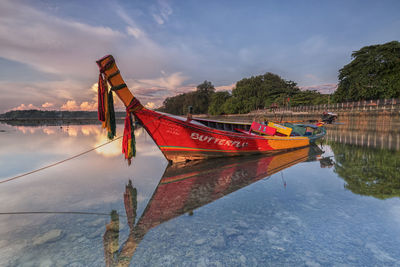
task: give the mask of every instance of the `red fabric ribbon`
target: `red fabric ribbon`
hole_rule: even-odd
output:
[[[125,159],[129,159],[128,150],[129,150],[128,145],[129,147],[129,142],[131,138],[132,132],[131,122],[130,113],[127,111],[125,119],[124,131],[122,145],[122,153],[126,154],[125,155]]]
[[[138,104],[134,101],[132,101],[130,105],[126,108],[126,113],[124,131],[122,145],[122,153],[124,153],[129,165],[131,164],[131,158],[135,156],[136,152],[135,143],[134,128],[132,119],[131,114],[131,110]]]
[[[105,121],[105,107],[104,103],[105,89],[104,82],[105,82],[101,73],[99,74],[98,87],[98,119],[103,122]]]

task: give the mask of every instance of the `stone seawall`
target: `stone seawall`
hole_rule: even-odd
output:
[[[300,121],[317,120],[321,120],[322,112],[324,111],[308,112],[290,112],[292,111],[278,112],[275,113],[271,112],[258,111],[245,114],[217,115],[216,116],[208,115],[195,115],[195,117],[205,118],[214,120],[229,121],[243,122],[262,121],[266,120],[281,121]],[[343,111],[335,112],[338,116],[338,122],[344,119],[347,120],[354,117],[354,118],[367,119],[373,117],[380,117],[396,121],[400,121],[400,111],[395,112],[387,111],[381,110],[383,111],[370,110],[362,111],[358,111]]]

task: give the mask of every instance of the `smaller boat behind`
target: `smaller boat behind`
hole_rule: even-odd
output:
[[[323,112],[322,116],[322,120],[324,123],[331,124],[336,121],[336,120],[338,116],[337,114],[330,112]]]
[[[253,124],[196,119],[189,116],[185,118],[155,111],[145,108],[140,102],[129,90],[122,77],[113,57],[109,55],[97,61],[100,71],[100,78],[112,85],[110,90],[115,92],[125,105],[127,109],[127,114],[133,114],[150,135],[167,159],[171,162],[181,162],[204,159],[235,156],[244,156],[254,154],[270,154],[308,146],[316,140],[323,137],[326,132],[324,127],[315,125],[288,124],[284,125],[271,122],[264,124],[253,122]],[[129,128],[130,124],[126,122],[124,127]],[[132,134],[129,130],[124,133]],[[128,122],[131,117],[127,117]],[[124,151],[130,150],[125,148]]]

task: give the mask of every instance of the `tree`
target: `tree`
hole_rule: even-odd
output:
[[[179,95],[172,97],[167,97],[163,102],[163,106],[159,110],[163,112],[166,112],[171,114],[180,115],[184,114],[183,103],[184,105],[185,98],[185,94],[179,94]]]
[[[197,91],[205,94],[210,95],[215,92],[215,88],[213,84],[209,81],[205,80],[203,83],[198,85],[197,87]]]
[[[291,106],[306,105],[316,105],[329,103],[328,102],[329,95],[320,93],[315,90],[306,90],[304,91],[300,91],[293,95],[290,100]]]
[[[212,115],[220,115],[225,113],[224,108],[224,106],[223,106],[230,97],[231,99],[231,94],[227,91],[221,91],[214,93],[211,97],[211,101],[209,106],[208,113]]]
[[[281,102],[301,91],[300,90],[295,82],[291,81],[286,81],[276,74],[270,73],[265,73],[264,75],[254,76],[240,80],[236,84],[236,88],[234,88],[232,92],[233,98],[237,99],[237,101],[232,101],[233,104],[235,102],[240,105],[237,108],[237,112],[242,113],[247,113],[253,110],[268,107],[275,102]]]
[[[210,82],[206,80],[203,83],[198,85],[196,91],[193,105],[194,113],[199,114],[206,114],[208,111],[211,100],[212,95],[215,93],[215,89],[214,85]]]
[[[182,115],[188,113],[188,107],[192,105],[194,114],[203,114],[208,112],[208,109],[211,98],[215,91],[215,89],[212,83],[208,81],[204,81],[203,83],[198,85],[196,91],[187,93],[180,94],[176,96],[166,98],[163,103],[163,107],[158,110],[177,115]]]
[[[381,45],[375,45],[363,47],[359,50],[352,53],[352,61],[339,70],[339,83],[338,88],[334,94],[334,100],[338,102],[351,100],[352,101],[400,97],[400,42],[396,41],[392,41]]]

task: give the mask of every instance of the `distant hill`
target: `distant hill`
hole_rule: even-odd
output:
[[[0,119],[6,120],[21,119],[61,119],[59,120],[66,119],[97,119],[97,111],[54,111],[32,110],[13,110],[0,115]],[[124,118],[126,113],[124,112],[116,112],[116,118]]]

